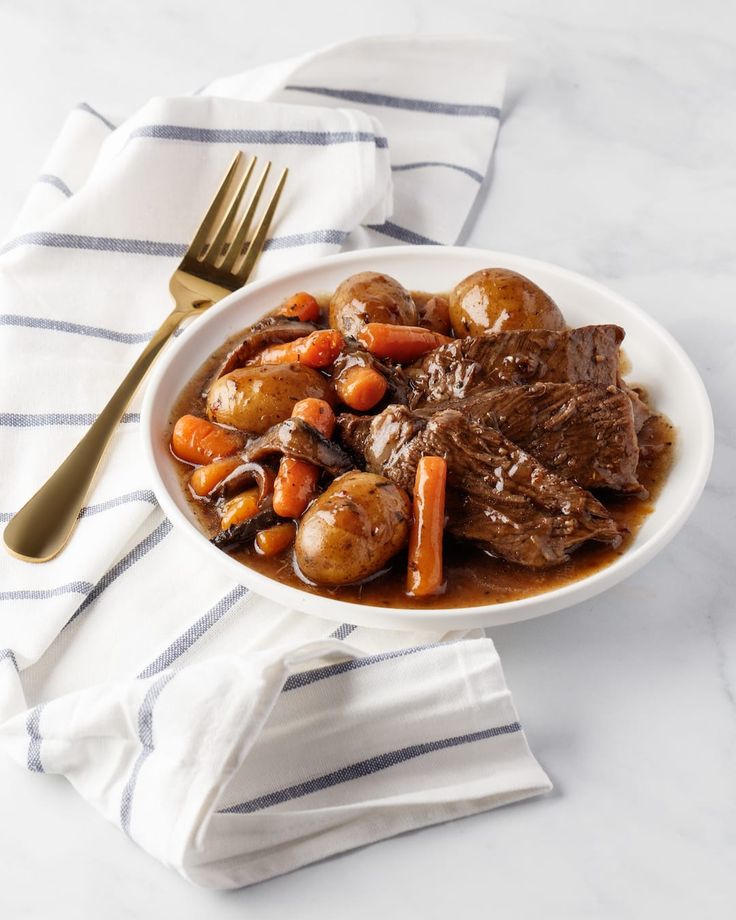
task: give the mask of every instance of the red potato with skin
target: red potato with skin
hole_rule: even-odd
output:
[[[545,329],[551,331],[561,331],[565,329],[565,322],[561,312],[550,296],[529,279],[519,273],[503,268],[487,268],[476,272],[461,281],[451,292],[449,300],[449,315],[455,334],[459,337],[481,335],[485,332],[499,332],[523,329]]]
[[[217,379],[210,388],[207,399],[208,416],[215,421],[254,434],[262,434],[274,425],[291,417],[295,403],[307,397],[319,398],[332,405],[337,401],[330,381],[317,371],[297,363],[274,365],[258,365],[239,368]]]
[[[329,321],[332,328],[340,331],[344,336],[355,338],[367,323],[374,322],[407,325],[417,325],[417,308],[409,292],[395,279],[390,276],[374,272],[361,272],[348,278],[339,285],[331,298],[329,308]]]
[[[295,547],[296,559],[301,573],[313,583],[325,585],[338,585],[358,582],[378,572],[406,545],[411,517],[409,498],[405,492],[385,477],[366,472],[352,471],[337,478],[311,505],[302,519],[298,530]]]

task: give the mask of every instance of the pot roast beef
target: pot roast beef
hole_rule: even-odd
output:
[[[543,330],[517,330],[457,339],[430,352],[412,367],[409,373],[411,389],[409,403],[411,407],[467,396],[478,388],[529,384],[539,381],[595,384],[606,387],[617,385],[619,361],[619,346],[624,336],[624,330],[614,325],[595,325],[554,332]]]
[[[589,539],[617,545],[622,537],[607,510],[586,490],[546,469],[532,456],[505,438],[497,429],[476,424],[457,410],[445,409],[426,419],[401,406],[392,406],[371,420],[342,416],[338,424],[343,443],[363,456],[369,470],[386,476],[408,491],[412,491],[418,459],[425,455],[445,457],[448,465],[447,530],[457,537],[479,543],[499,557],[528,567],[547,567],[565,562],[570,551]]]
[[[585,488],[605,488],[628,493],[642,493],[636,476],[639,454],[632,404],[627,394],[614,387],[604,387],[588,384],[537,383],[530,385],[477,390],[465,398],[416,410],[420,414],[431,413],[441,407],[455,408],[475,422],[496,428],[506,438],[529,453],[549,469]]]

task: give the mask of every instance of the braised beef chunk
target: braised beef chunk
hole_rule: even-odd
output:
[[[637,477],[639,451],[631,402],[622,390],[586,384],[563,384],[537,383],[526,386],[480,389],[464,398],[426,406],[405,414],[393,413],[380,429],[381,443],[389,441],[397,426],[407,426],[412,434],[420,418],[427,419],[442,409],[452,408],[462,412],[467,418],[483,426],[491,426],[550,470],[565,478],[571,479],[584,488],[606,488],[627,493],[642,493]],[[342,414],[337,420],[340,439],[347,448],[359,456],[364,456],[373,418]]]
[[[605,386],[616,385],[619,360],[619,346],[624,336],[624,330],[614,325],[596,325],[555,332],[540,330],[518,330],[457,339],[430,352],[411,369],[409,375],[412,392],[409,401],[411,407],[467,396],[477,388],[529,384],[539,381],[576,383],[583,382]]]
[[[585,488],[608,488],[623,492],[634,493],[642,491],[636,476],[639,454],[631,400],[619,389],[588,384],[537,383],[530,385],[478,390],[463,399],[448,401],[447,407],[457,409],[470,419],[485,426],[490,425],[549,469]],[[420,414],[436,411],[431,403]]]
[[[424,455],[443,456],[448,464],[448,531],[457,537],[481,543],[497,556],[524,566],[543,567],[560,564],[568,558],[568,553],[589,539],[618,545],[622,538],[615,523],[604,507],[586,490],[546,469],[531,456],[508,440],[498,430],[474,423],[458,410],[445,409],[424,420],[404,407],[393,405],[372,420],[369,433],[361,439],[368,469],[386,476],[407,490],[412,490],[418,461]]]
[[[336,421],[336,428],[340,441],[356,456],[363,459],[372,472],[382,473],[384,464],[390,460],[396,448],[402,446],[426,427],[427,419],[399,405],[392,405],[377,416],[358,416],[347,414],[340,415]]]
[[[362,416],[344,413],[336,417],[336,427],[335,434],[339,441],[350,451],[359,458],[364,458],[367,439],[370,431],[374,416]]]
[[[620,376],[617,385],[627,396],[631,403],[633,413],[634,427],[637,434],[640,432],[644,424],[653,414],[646,400],[644,392],[639,388],[629,386]]]

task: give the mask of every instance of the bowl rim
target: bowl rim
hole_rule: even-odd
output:
[[[631,576],[650,560],[679,532],[700,498],[708,478],[714,450],[714,428],[712,411],[706,388],[692,360],[670,332],[637,305],[601,283],[579,273],[545,261],[502,251],[468,247],[402,245],[344,252],[297,264],[252,283],[228,296],[190,324],[167,347],[152,370],[143,399],[140,428],[142,444],[154,494],[169,520],[221,565],[234,578],[258,594],[305,613],[340,622],[392,629],[467,628],[517,622],[560,610],[589,599]],[[439,608],[385,607],[359,604],[301,590],[278,581],[249,568],[210,544],[208,539],[179,508],[159,472],[156,453],[155,416],[159,394],[176,359],[195,337],[244,299],[250,300],[265,288],[308,271],[346,263],[376,262],[384,257],[390,260],[409,255],[413,258],[485,260],[485,264],[524,263],[531,271],[550,272],[599,296],[616,300],[623,311],[635,315],[676,357],[691,386],[691,398],[697,402],[702,428],[694,470],[675,513],[642,543],[631,547],[608,565],[580,579],[531,596],[495,604]]]

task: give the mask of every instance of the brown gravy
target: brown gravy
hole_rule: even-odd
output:
[[[234,558],[264,575],[305,591],[350,602],[376,606],[412,608],[441,608],[474,606],[506,602],[542,593],[584,578],[609,565],[625,553],[645,519],[651,513],[671,466],[674,452],[675,430],[663,416],[652,416],[640,433],[641,456],[637,477],[649,494],[647,499],[602,492],[596,494],[625,533],[624,540],[618,548],[592,543],[586,544],[571,555],[568,563],[549,569],[530,569],[500,560],[471,544],[448,537],[444,547],[445,593],[436,597],[412,599],[404,593],[407,557],[404,552],[394,558],[389,569],[360,584],[331,588],[308,584],[294,571],[291,548],[279,557],[264,558],[250,548],[231,553]],[[174,423],[184,413],[206,416],[206,389],[211,376],[234,346],[242,340],[245,330],[229,338],[196,373],[175,404],[166,436],[169,443]],[[182,486],[205,532],[211,536],[219,531],[219,518],[212,506],[193,497],[187,485],[193,467],[179,461],[172,455]],[[428,296],[414,293],[415,299]]]

